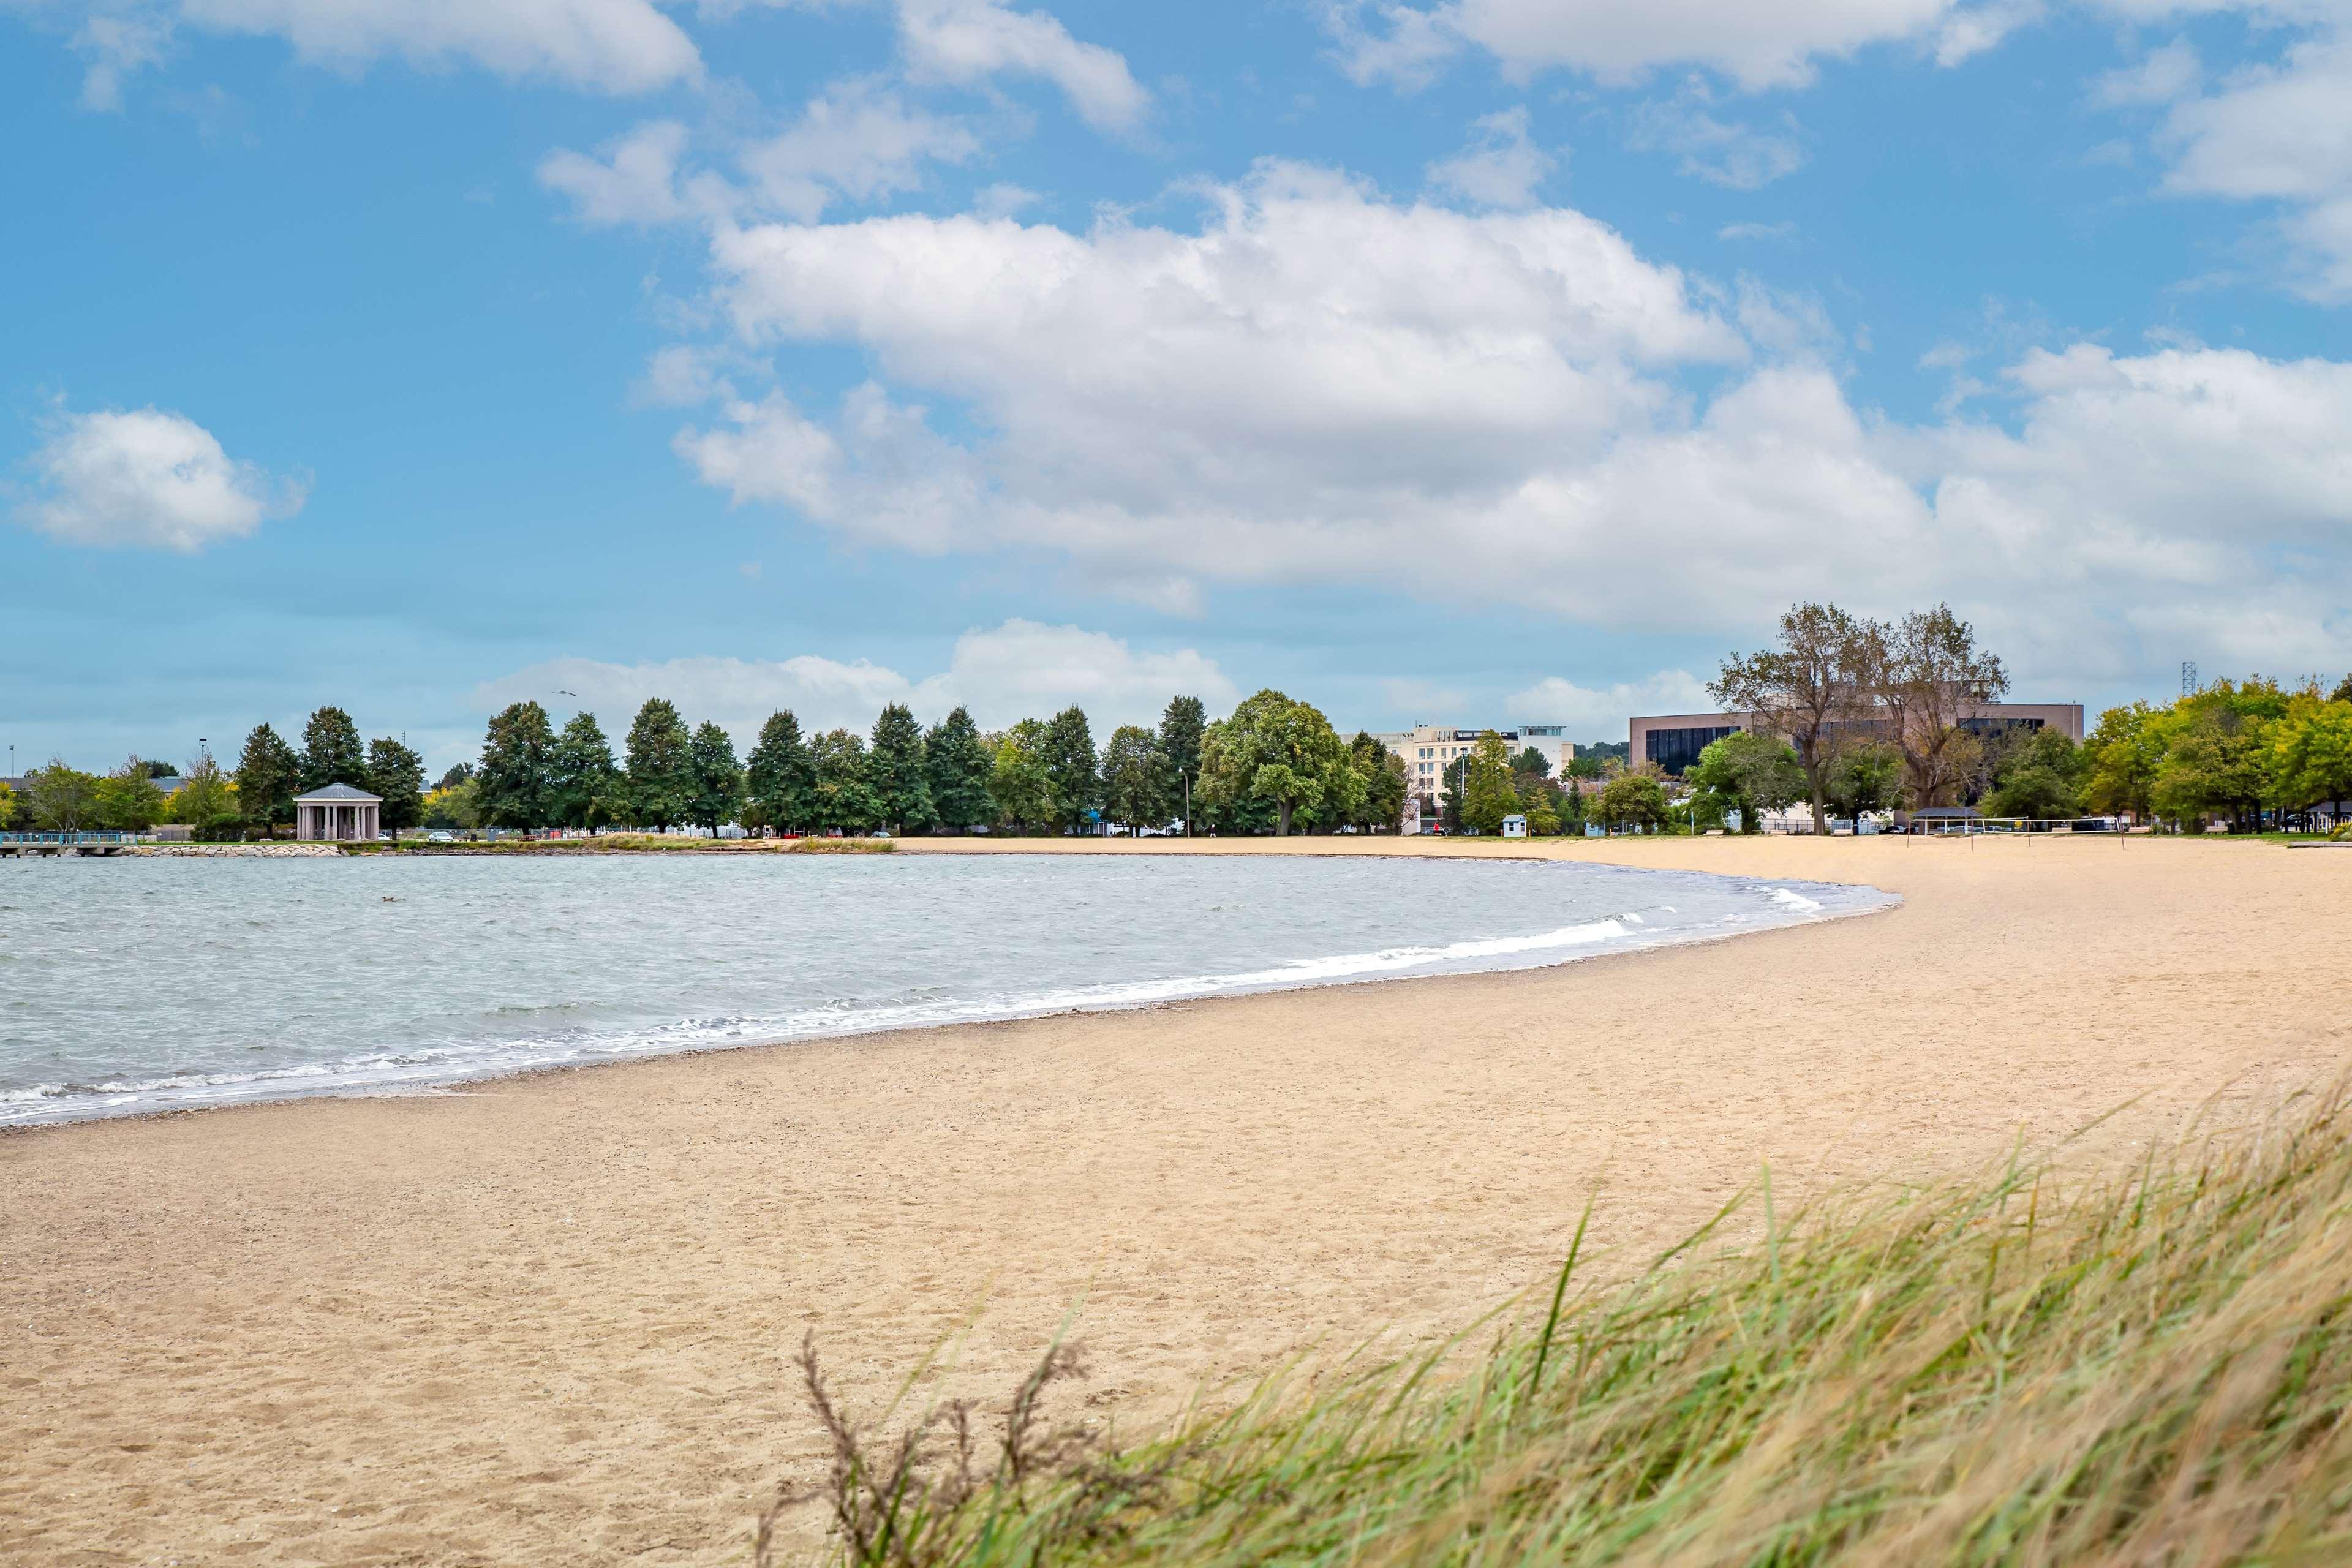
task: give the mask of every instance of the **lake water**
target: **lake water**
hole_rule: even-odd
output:
[[[403,1090],[539,1068],[704,1048],[1409,975],[1523,968],[1871,911],[1896,901],[1875,889],[1560,863],[1303,857],[772,856],[0,861],[0,1125],[23,1125],[296,1095]]]

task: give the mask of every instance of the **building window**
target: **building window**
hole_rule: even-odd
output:
[[[1739,731],[1739,726],[1704,726],[1676,729],[1652,729],[1645,733],[1644,758],[1658,764],[1668,775],[1678,776],[1697,761],[1701,752],[1710,743]]]

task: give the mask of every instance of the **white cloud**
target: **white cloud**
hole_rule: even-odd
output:
[[[804,222],[814,221],[830,203],[844,196],[861,204],[920,186],[928,163],[962,163],[979,155],[980,141],[961,124],[908,108],[898,95],[866,82],[840,84],[810,101],[797,123],[782,134],[745,148],[739,160],[759,205]]]
[[[1057,86],[1080,115],[1097,127],[1122,131],[1136,129],[1149,109],[1150,96],[1134,79],[1124,58],[1114,50],[1075,39],[1060,21],[1042,11],[1016,11],[997,0],[897,0],[898,25],[909,70],[918,79],[968,84],[1003,72],[1041,77]]]
[[[2196,51],[2184,38],[2147,53],[2136,65],[2106,72],[2094,81],[2092,90],[2093,102],[2108,107],[2169,104],[2194,92],[2201,81],[2202,67]]]
[[[1662,151],[1678,155],[1680,172],[1733,189],[1754,190],[1796,171],[1806,160],[1794,119],[1784,115],[1779,131],[1760,131],[1746,123],[1723,121],[1707,111],[1711,98],[1703,83],[1694,79],[1672,100],[1649,101],[1638,106],[1628,118],[1625,142],[1636,151]]]
[[[1513,723],[1560,723],[1570,729],[1571,738],[1613,739],[1632,716],[1711,711],[1717,706],[1706,692],[1703,681],[1686,670],[1674,669],[1658,672],[1637,681],[1617,683],[1602,688],[1588,688],[1559,676],[1546,677],[1505,700],[1506,711]]]
[[[268,517],[291,515],[302,506],[305,491],[298,482],[275,479],[256,465],[229,458],[213,435],[183,416],[152,408],[58,415],[31,461],[37,489],[16,510],[18,521],[59,539],[88,545],[152,547],[191,553],[218,541],[249,535]]]
[[[1164,653],[1137,651],[1122,639],[1078,627],[1012,619],[993,628],[969,630],[956,640],[947,668],[919,679],[867,661],[845,662],[813,654],[775,661],[700,657],[634,666],[571,658],[541,663],[486,684],[475,695],[484,711],[562,689],[577,693],[581,707],[599,713],[609,733],[618,733],[643,701],[658,696],[676,702],[692,723],[712,719],[746,744],[772,710],[788,708],[808,731],[845,727],[865,733],[886,703],[905,702],[927,723],[958,705],[967,706],[982,727],[994,730],[1076,703],[1086,709],[1099,743],[1118,723],[1153,724],[1172,695],[1198,695],[1214,715],[1230,710],[1240,694],[1214,660],[1191,648]]]
[[[1832,595],[1881,613],[1946,596],[2085,671],[2127,660],[2139,640],[2161,658],[2182,618],[2225,612],[2284,661],[2325,664],[2314,647],[2344,626],[2328,585],[2352,577],[2352,481],[2323,433],[2352,426],[2352,368],[2181,348],[2135,357],[2011,353],[1979,418],[1909,426],[1853,405],[1823,356],[1836,353],[1837,330],[1816,302],[1692,284],[1574,211],[1475,214],[1392,201],[1330,172],[1269,164],[1243,184],[1208,192],[1212,212],[1192,229],[1102,221],[1087,233],[963,216],[717,230],[717,298],[747,355],[796,343],[840,344],[866,354],[875,377],[833,412],[742,399],[677,439],[692,471],[744,503],[777,502],[848,541],[928,551],[1045,552],[1088,580],[1145,600],[1224,582],[1368,584],[1451,603],[1502,601],[1609,627],[1738,630],[1793,600]],[[1686,372],[1731,370],[1704,396]]]
[[[1794,241],[1799,236],[1798,226],[1792,219],[1775,223],[1746,222],[1726,225],[1717,230],[1717,238],[1727,241],[1754,240]]]
[[[1559,159],[1531,142],[1528,111],[1522,106],[1483,117],[1474,123],[1476,133],[1469,146],[1457,156],[1431,163],[1426,172],[1430,184],[1474,205],[1499,208],[1521,208],[1533,205],[1537,189],[1557,166]]]
[[[354,71],[390,56],[429,68],[467,63],[515,79],[540,79],[605,92],[637,93],[700,77],[701,61],[688,35],[651,0],[89,0],[89,16],[76,43],[94,58],[84,89],[84,102],[98,109],[116,107],[125,75],[162,60],[176,28],[283,37],[305,62]]]
[[[577,217],[591,224],[656,226],[681,220],[693,210],[677,187],[679,163],[689,137],[686,127],[673,121],[649,121],[604,144],[595,157],[564,149],[551,153],[541,161],[536,173],[542,186],[572,197]]]
[[[1326,20],[1341,42],[1343,63],[1360,80],[1387,77],[1409,83],[1424,79],[1444,56],[1466,46],[1489,51],[1517,79],[1553,67],[1580,70],[1615,84],[1638,79],[1657,68],[1680,65],[1709,68],[1749,89],[1801,85],[1811,80],[1819,59],[1847,57],[1872,44],[1927,40],[1944,31],[1944,51],[1954,62],[1982,46],[1975,37],[2007,30],[2009,6],[1964,8],[1955,0],[1788,0],[1760,5],[1752,0],[1654,0],[1637,5],[1616,0],[1444,0],[1425,7],[1390,0],[1327,0]],[[1952,30],[1962,22],[1974,22],[1975,35]]]

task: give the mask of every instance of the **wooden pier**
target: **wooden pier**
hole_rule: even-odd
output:
[[[115,831],[62,831],[55,832],[0,832],[0,858],[28,856],[77,856],[112,857],[134,848],[138,842],[137,835]]]

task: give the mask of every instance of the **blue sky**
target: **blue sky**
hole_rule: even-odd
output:
[[[1882,614],[1948,599],[2009,658],[2021,699],[2105,702],[2171,690],[2182,658],[2214,673],[2338,674],[2351,664],[2352,4],[2028,0],[1443,0],[1168,7],[982,0],[0,0],[1,295],[0,610],[12,632],[0,728],[20,763],[186,755],[332,700],[446,764],[475,748],[486,711],[515,696],[595,708],[613,730],[651,692],[746,731],[773,705],[862,728],[883,700],[970,704],[987,724],[1083,700],[1104,730],[1188,689],[1220,702],[1268,683],[1318,700],[1342,726],[1547,719],[1617,738],[1628,711],[1671,710],[1800,596]]]

